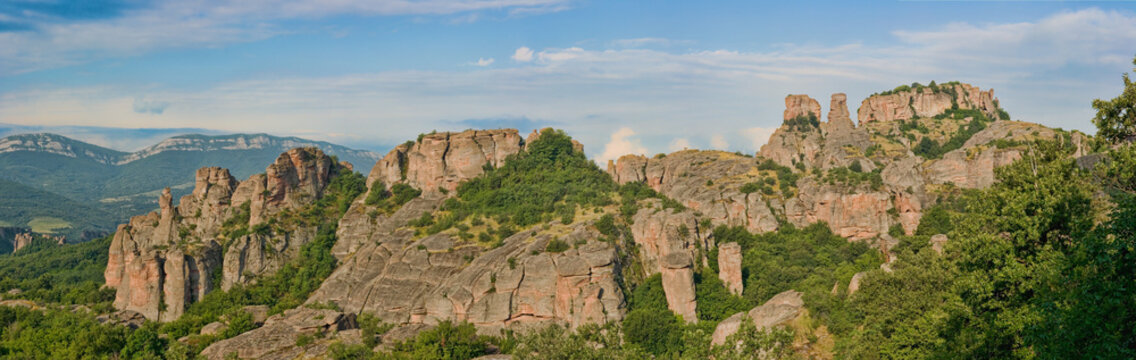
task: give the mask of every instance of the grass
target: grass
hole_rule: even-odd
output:
[[[0,220],[0,227],[12,227],[13,225],[11,222]]]
[[[56,230],[68,228],[72,225],[63,219],[52,217],[37,217],[29,221],[27,225],[31,228],[33,232],[42,233],[55,233]]]

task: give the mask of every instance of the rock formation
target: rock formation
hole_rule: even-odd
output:
[[[556,323],[575,325],[586,323],[602,323],[621,320],[625,310],[625,302],[617,281],[618,271],[615,249],[609,244],[598,240],[601,236],[587,222],[556,226],[546,231],[540,226],[520,232],[506,239],[501,247],[486,250],[475,244],[463,243],[444,233],[416,239],[408,229],[378,236],[379,241],[364,244],[338,268],[309,299],[308,303],[334,303],[345,311],[372,313],[384,321],[399,324],[433,324],[446,319],[473,322],[481,332],[496,334],[499,329],[514,329]],[[545,253],[546,245],[560,233],[567,233],[560,240],[579,246],[560,253]]]
[[[116,289],[115,308],[139,312],[151,320],[167,321],[179,318],[187,305],[200,299],[217,286],[210,274],[218,267],[222,268],[222,284],[226,289],[234,284],[243,283],[257,275],[274,270],[297,253],[302,245],[314,237],[314,228],[298,228],[280,232],[273,230],[226,239],[224,223],[235,218],[248,222],[232,224],[238,227],[250,227],[265,222],[267,218],[286,209],[297,209],[317,201],[330,180],[334,164],[328,156],[314,148],[297,148],[283,154],[266,169],[266,174],[252,176],[246,182],[239,182],[223,168],[203,168],[197,171],[194,190],[175,207],[168,187],[159,198],[159,211],[132,218],[129,224],[120,225],[112,241],[105,276],[107,286]],[[228,250],[222,255],[222,242],[229,242]]]
[[[503,163],[507,156],[519,152],[525,143],[515,129],[503,130],[469,130],[458,133],[443,132],[423,135],[415,142],[408,142],[398,146],[375,164],[366,182],[370,186],[376,181],[381,181],[388,186],[401,181],[426,192],[438,192],[440,188],[449,191],[455,190],[461,181],[481,174],[485,165],[496,167]]]
[[[724,345],[728,337],[736,333],[740,328],[743,321],[751,321],[760,330],[782,325],[798,317],[804,310],[804,304],[800,292],[790,290],[776,295],[765,303],[746,312],[741,312],[733,315],[719,323],[712,336],[712,345]]]
[[[929,239],[929,243],[933,251],[940,255],[943,253],[943,248],[949,240],[948,239],[947,235],[943,234],[936,234]]]
[[[719,277],[731,294],[740,296],[744,290],[742,274],[742,259],[741,246],[735,242],[720,244],[718,247],[718,261]]]
[[[858,120],[861,125],[871,122],[888,122],[911,119],[917,116],[926,118],[935,116],[956,106],[960,109],[975,109],[983,112],[991,119],[1000,119],[997,100],[994,96],[993,90],[983,91],[974,86],[958,83],[939,84],[937,91],[930,87],[926,87],[870,96],[862,102],[858,112]]]
[[[325,354],[330,343],[339,340],[348,344],[360,342],[358,330],[351,331],[358,328],[354,315],[326,309],[321,310],[298,307],[270,317],[265,321],[263,326],[231,338],[213,343],[202,351],[201,355],[207,359],[224,359],[233,354],[242,359],[290,359]],[[308,344],[298,341],[302,335],[312,339]]]

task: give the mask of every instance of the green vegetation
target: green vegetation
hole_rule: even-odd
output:
[[[104,283],[103,275],[108,259],[108,251],[111,240],[110,236],[79,244],[58,245],[51,241],[37,238],[28,246],[13,254],[0,255],[0,293],[19,288],[22,292],[18,295],[6,295],[7,298],[18,298],[48,303],[65,304],[83,304],[100,309],[108,309],[114,295],[114,290],[100,288]]]
[[[983,130],[992,120],[980,111],[971,109],[966,110],[960,109],[950,109],[941,114],[936,116],[937,119],[952,118],[956,120],[963,120],[967,118],[972,118],[970,122],[963,126],[961,130],[952,135],[945,143],[941,144],[927,137],[922,138],[920,141],[912,150],[915,154],[928,159],[936,159],[941,158],[943,154],[962,147],[973,135]]]
[[[843,184],[855,187],[864,184],[868,184],[873,189],[877,190],[882,188],[883,184],[881,173],[883,168],[877,168],[869,172],[863,172],[861,167],[859,171],[854,168],[859,168],[859,162],[853,162],[853,167],[835,167],[826,171],[822,179],[823,182],[830,184]]]
[[[758,165],[758,170],[766,171],[767,170],[771,170],[776,172],[778,186],[783,196],[788,197],[793,196],[797,181],[802,175],[794,172],[789,168],[778,164],[770,159],[766,159]],[[766,180],[766,184],[771,185],[768,178]]]
[[[808,115],[800,115],[794,118],[790,119],[784,121],[784,125],[793,131],[801,132],[817,130],[820,124],[817,115],[810,112]]]
[[[1132,81],[1127,73],[1123,75],[1124,88],[1121,94],[1111,100],[1094,99],[1091,106],[1098,111],[1092,121],[1098,127],[1098,137],[1112,144],[1133,140],[1136,135],[1136,82]],[[1132,62],[1136,66],[1136,57]]]
[[[73,200],[12,181],[0,179],[0,219],[4,219],[5,226],[35,227],[34,232],[48,232],[54,229],[56,233],[66,236],[69,241],[74,242],[89,240],[84,234],[85,230],[96,236],[100,236],[110,231],[119,219],[106,212]],[[0,246],[0,252],[11,252],[11,247]]]
[[[33,232],[40,233],[52,234],[56,233],[60,230],[71,227],[70,223],[62,219],[53,217],[36,217],[29,221],[26,226],[30,227]]]

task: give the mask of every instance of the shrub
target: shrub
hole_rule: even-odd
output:
[[[551,253],[559,253],[567,250],[571,247],[568,243],[561,240],[557,238],[553,238],[555,239],[550,240],[546,247],[545,251]]]

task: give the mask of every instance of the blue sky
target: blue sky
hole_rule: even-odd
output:
[[[433,129],[454,131],[472,127],[560,127],[585,143],[589,155],[601,161],[629,152],[656,153],[689,147],[754,152],[780,123],[785,94],[810,94],[826,108],[831,93],[847,92],[852,113],[867,94],[914,82],[957,80],[992,89],[1015,119],[1092,132],[1090,100],[1115,96],[1136,52],[1136,2],[975,1],[827,2],[488,0],[367,1],[98,1],[8,0],[0,4],[0,122],[17,129],[89,129],[93,127],[203,129],[220,132],[264,132],[323,140],[379,151]],[[85,138],[104,145],[130,151],[154,139],[126,135]],[[169,134],[137,131],[126,134]],[[83,139],[90,131],[72,134]]]

